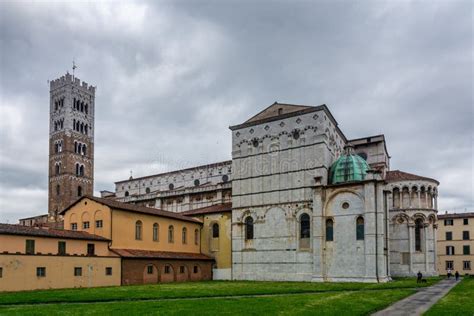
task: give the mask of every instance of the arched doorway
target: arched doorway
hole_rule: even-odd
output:
[[[143,273],[143,284],[147,284],[156,283],[158,282],[158,271],[157,267],[153,264],[149,264],[145,265]]]
[[[177,267],[176,280],[177,282],[181,282],[188,281],[189,279],[189,273],[188,268],[185,264],[181,264]]]
[[[161,276],[160,281],[164,283],[169,282],[173,282],[174,280],[174,271],[173,267],[170,264],[166,264],[162,266],[160,270],[161,270]]]

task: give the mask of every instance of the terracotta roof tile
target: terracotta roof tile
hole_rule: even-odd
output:
[[[409,173],[398,170],[394,170],[392,171],[388,171],[386,174],[385,180],[389,182],[399,181],[420,180],[431,181],[435,182],[438,184],[440,183],[436,180],[431,178],[419,176],[414,174]]]
[[[109,241],[109,239],[96,235],[90,234],[86,232],[82,231],[76,231],[56,229],[46,228],[32,227],[19,225],[5,224],[0,224],[0,234],[11,235],[32,236],[52,238],[69,239],[93,240],[102,241]]]
[[[219,204],[201,208],[196,209],[187,211],[180,213],[181,214],[187,216],[191,216],[205,214],[218,213],[223,212],[227,212],[232,210],[232,203],[225,203],[223,204]]]
[[[138,258],[157,259],[170,259],[193,260],[210,260],[208,261],[215,260],[210,257],[203,254],[197,253],[172,252],[162,251],[140,250],[136,249],[110,249],[116,253],[123,258],[135,258],[140,259]]]
[[[114,200],[103,198],[96,197],[92,196],[83,196],[76,201],[72,204],[59,213],[62,215],[73,206],[80,201],[85,198],[87,198],[96,202],[107,206],[111,208],[126,211],[159,216],[180,220],[197,223],[202,223],[199,220],[184,216],[178,213],[171,212],[159,209],[146,207],[137,205],[120,202]]]

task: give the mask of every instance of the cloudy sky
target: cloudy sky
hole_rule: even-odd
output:
[[[184,167],[230,159],[231,151],[231,135],[227,126],[240,123],[275,101],[312,105],[327,104],[349,139],[384,133],[387,139],[392,168],[435,178],[440,181],[439,209],[459,212],[473,208],[474,159],[473,154],[473,5],[471,1],[252,1],[104,2],[42,2],[0,1],[0,222],[15,222],[19,218],[47,212],[47,188],[49,89],[47,81],[69,72],[74,57],[78,65],[76,76],[96,86],[95,191],[113,190],[113,182],[127,178],[132,170],[135,177]]]

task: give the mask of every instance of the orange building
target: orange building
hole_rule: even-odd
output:
[[[74,231],[83,231],[110,239],[110,250],[122,257],[122,284],[133,284],[212,279],[212,266],[214,259],[201,253],[201,234],[202,224],[200,220],[176,213],[140,206],[123,203],[108,199],[89,196],[84,196],[60,213],[64,218],[64,227]]]
[[[110,286],[121,285],[121,270],[120,257],[108,248],[109,239],[84,232],[20,226],[21,225],[0,224],[0,291],[12,291],[59,288]]]

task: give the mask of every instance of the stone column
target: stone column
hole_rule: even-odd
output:
[[[420,190],[417,191],[418,201],[418,208],[421,208],[421,194]]]
[[[425,272],[426,274],[429,270],[428,271],[429,266],[428,262],[428,250],[429,252],[428,245],[428,230],[429,224],[427,223],[424,224],[424,229],[423,231],[425,244],[424,247],[424,254],[425,268]]]
[[[437,253],[437,232],[438,224],[434,223],[433,226],[433,235],[434,253],[434,273],[437,274],[437,260],[438,262]]]
[[[415,251],[414,250],[414,231],[415,225],[414,223],[410,223],[408,224],[409,234],[409,273],[412,274],[413,274],[413,256]]]
[[[314,193],[313,202],[313,213],[311,225],[313,242],[312,248],[313,254],[313,273],[312,280],[318,282],[323,282],[325,275],[324,259],[325,245],[323,230],[324,221],[324,202],[325,204],[324,195],[325,193],[323,187],[320,186],[315,189]]]

